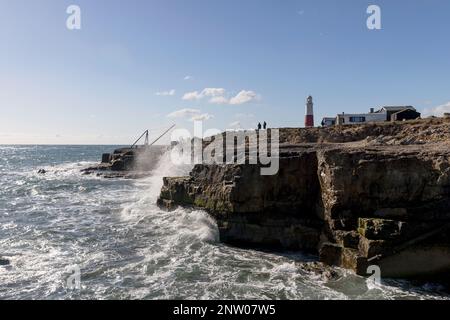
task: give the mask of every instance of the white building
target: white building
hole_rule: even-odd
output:
[[[357,124],[375,122],[398,121],[412,120],[420,118],[421,114],[412,106],[385,106],[374,112],[374,108],[371,108],[369,113],[349,114],[343,113],[336,116],[336,118],[327,117],[323,118],[322,122],[322,126],[326,127],[327,126],[340,125]]]
[[[325,127],[330,126],[334,126],[336,123],[336,117],[324,117],[321,123],[321,125]]]
[[[352,114],[346,114],[344,113],[337,115],[336,122],[336,124],[340,125],[351,124],[358,124],[370,122],[383,122],[387,121],[387,113],[383,111],[379,110],[381,111],[374,112],[372,108],[370,113]]]

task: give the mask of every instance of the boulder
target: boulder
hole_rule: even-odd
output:
[[[102,161],[100,162],[105,163],[110,163],[111,159],[111,154],[109,153],[104,153],[102,156]]]
[[[121,171],[125,170],[125,162],[122,160],[113,160],[111,166],[111,170],[114,171]]]
[[[0,266],[6,266],[10,264],[10,260],[6,259],[7,258],[0,257]]]

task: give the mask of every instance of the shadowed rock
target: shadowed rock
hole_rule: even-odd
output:
[[[102,162],[98,165],[82,169],[81,171],[83,175],[97,174],[97,176],[101,176],[107,178],[124,178],[133,179],[148,176],[155,167],[163,153],[167,151],[169,147],[163,146],[149,146],[130,148],[122,148],[114,150],[113,154],[106,153],[102,155]]]
[[[6,266],[10,264],[10,261],[8,259],[0,257],[0,266]]]
[[[450,119],[433,119],[401,123],[304,129],[280,129],[280,171],[275,176],[260,176],[260,165],[242,164],[214,164],[196,165],[189,177],[165,178],[158,204],[171,210],[179,205],[205,209],[216,219],[222,241],[235,245],[315,251],[324,263],[350,269],[361,275],[366,275],[368,265],[379,265],[383,277],[432,277],[450,271]]]

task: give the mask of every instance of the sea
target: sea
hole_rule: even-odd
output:
[[[232,247],[220,242],[216,223],[206,212],[184,209],[167,212],[156,207],[156,201],[162,185],[162,177],[187,175],[192,168],[188,165],[173,164],[168,154],[164,154],[149,177],[136,180],[108,179],[92,175],[83,175],[79,170],[99,162],[102,153],[109,152],[120,146],[0,146],[0,257],[8,262],[0,266],[0,299],[102,299],[305,299],[309,300],[324,299],[340,300],[357,299],[446,299],[450,297],[445,287],[435,283],[418,283],[383,278],[380,284],[336,268],[338,276],[330,278],[304,267],[305,262],[314,262],[317,257],[294,252],[268,252]],[[46,174],[38,173],[42,168]]]

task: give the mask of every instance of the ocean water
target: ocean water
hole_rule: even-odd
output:
[[[0,299],[448,299],[447,295],[441,286],[434,284],[417,285],[406,281],[384,279],[380,286],[340,269],[338,279],[329,280],[322,276],[304,269],[303,263],[316,258],[295,253],[271,253],[235,248],[218,242],[218,231],[213,220],[204,212],[179,209],[173,212],[162,211],[155,204],[164,176],[178,176],[187,174],[191,167],[173,165],[166,154],[159,162],[152,176],[139,180],[106,179],[94,176],[83,176],[79,169],[98,162],[101,153],[113,151],[113,146],[0,146],[0,256],[9,260],[9,265],[0,267]],[[80,272],[80,286],[70,287],[67,282],[78,268]],[[48,170],[45,175],[37,174],[38,169]]]

